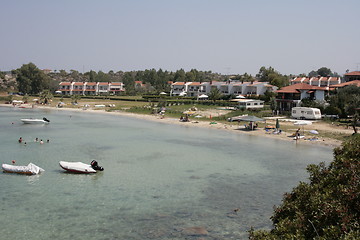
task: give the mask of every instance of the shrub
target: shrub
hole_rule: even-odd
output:
[[[360,239],[360,134],[354,134],[351,138],[344,142],[342,146],[334,150],[334,159],[327,168],[324,163],[317,165],[308,165],[307,170],[310,174],[310,183],[301,182],[291,193],[286,193],[283,198],[282,204],[274,209],[274,215],[271,217],[274,227],[271,231],[266,231],[262,230],[258,231],[250,230],[250,239],[322,239]]]

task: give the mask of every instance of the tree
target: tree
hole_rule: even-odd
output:
[[[73,104],[77,104],[78,102],[81,98],[81,96],[79,95],[71,95],[71,99]]]
[[[325,77],[329,76],[334,77],[338,77],[340,76],[336,73],[332,73],[332,72],[329,68],[323,67],[320,68],[316,71],[312,70],[308,75],[310,77],[316,77],[318,76]]]
[[[135,82],[133,77],[131,73],[130,72],[126,72],[123,77],[123,82],[125,86],[127,96],[128,95],[134,95],[135,93]]]
[[[261,80],[259,81],[268,82],[271,84],[280,88],[286,86],[288,83],[288,77],[277,72],[274,68],[270,67],[268,69],[264,66],[260,68],[259,72],[256,76]]]
[[[323,67],[321,69],[320,67],[317,71],[318,75],[322,76],[323,77],[332,76],[332,72],[329,68]]]
[[[258,231],[250,230],[250,239],[254,240],[277,239],[317,239],[321,240],[332,239],[360,239],[360,150],[360,134],[354,134],[338,148],[334,149],[334,159],[327,168],[324,163],[317,165],[312,164],[306,168],[310,175],[309,183],[302,182],[289,193],[285,194],[281,205],[275,208],[273,217],[271,217],[274,227],[271,231]]]
[[[44,90],[44,91],[40,93],[40,100],[44,102],[44,104],[48,104],[53,97],[53,96],[49,90]]]
[[[212,88],[209,94],[208,99],[213,101],[215,102],[217,100],[221,99],[222,95],[223,95],[219,90],[219,89],[215,87],[213,88]]]
[[[97,75],[95,71],[91,70],[90,69],[89,76],[89,81],[91,82],[95,82],[96,80],[96,75]]]
[[[110,76],[107,74],[101,71],[98,71],[97,76],[96,74],[95,81],[98,82],[109,82],[110,80]]]
[[[174,78],[174,82],[184,82],[185,80],[185,71],[182,69],[181,69],[177,71],[176,70]]]
[[[18,84],[18,87],[19,91],[25,94],[37,94],[44,90],[49,88],[50,78],[42,72],[39,68],[37,68],[35,64],[31,63],[28,64],[25,64],[20,68],[16,70],[17,77],[16,80]]]
[[[360,107],[360,87],[354,86],[355,85],[350,85],[343,88],[338,89],[336,94],[330,97],[329,100],[330,106],[336,108],[340,109],[341,112],[340,117],[344,117],[346,118],[349,116],[353,116],[352,127],[353,125],[354,133],[357,133],[356,125],[359,117],[359,112],[358,108]]]

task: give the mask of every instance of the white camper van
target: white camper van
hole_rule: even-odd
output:
[[[320,109],[316,108],[300,107],[293,107],[291,111],[292,112],[291,117],[297,119],[313,119],[313,120],[317,119],[321,119],[321,113]]]

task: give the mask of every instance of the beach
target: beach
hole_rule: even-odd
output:
[[[313,121],[312,125],[304,127],[307,130],[303,130],[302,126],[300,126],[301,131],[305,133],[305,138],[296,141],[291,135],[295,133],[299,126],[295,126],[293,121],[286,119],[279,118],[281,126],[287,126],[290,130],[281,132],[281,134],[273,134],[273,130],[266,130],[262,128],[254,129],[256,130],[247,130],[244,126],[244,122],[232,122],[225,123],[212,121],[210,116],[218,116],[226,113],[226,111],[218,110],[210,110],[206,112],[201,112],[201,114],[204,118],[200,120],[191,120],[188,122],[181,122],[177,119],[160,115],[152,114],[153,115],[131,113],[123,111],[107,111],[104,109],[94,109],[90,108],[85,110],[82,108],[68,108],[66,107],[58,108],[50,106],[37,105],[34,107],[38,108],[51,109],[61,111],[86,112],[96,114],[107,114],[124,116],[151,121],[160,122],[166,124],[175,124],[190,127],[195,127],[215,129],[225,131],[230,131],[239,134],[244,134],[262,137],[272,139],[280,139],[280,140],[293,142],[297,144],[315,144],[332,147],[336,147],[340,146],[342,142],[336,139],[317,136],[309,133],[309,130],[315,130],[323,132],[329,132],[352,135],[353,131],[351,128],[347,129],[343,127],[319,121]],[[266,125],[275,126],[276,122],[275,118],[271,119],[266,119]],[[12,105],[6,104],[0,104],[3,107],[13,107]],[[31,108],[31,105],[24,105],[25,108]]]

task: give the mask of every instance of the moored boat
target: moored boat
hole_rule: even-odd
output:
[[[30,163],[26,166],[19,166],[7,164],[2,164],[2,168],[4,172],[11,173],[23,174],[30,175],[35,175],[45,171],[45,170],[39,167],[32,163]]]
[[[98,171],[96,170],[103,171],[103,168],[99,166],[95,160],[94,159],[91,163],[91,165],[80,162],[72,162],[60,161],[59,163],[60,167],[69,172],[76,173],[83,173],[87,174],[91,173],[95,173]]]
[[[21,119],[22,122],[26,124],[46,124],[50,123],[50,120],[46,119],[47,118],[39,119],[27,118],[29,119]]]

